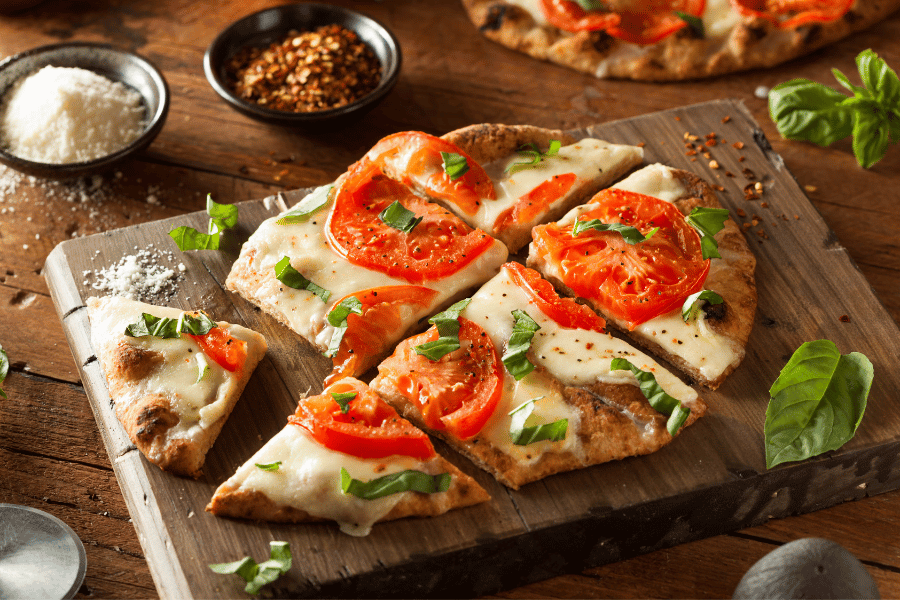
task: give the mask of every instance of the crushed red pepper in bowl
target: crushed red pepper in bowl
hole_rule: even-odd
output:
[[[226,66],[229,87],[241,99],[269,109],[290,112],[313,112],[345,106],[367,95],[378,86],[382,75],[381,63],[372,50],[353,31],[332,23],[307,32],[291,31],[278,41],[265,48],[253,47],[243,48],[230,58]]]

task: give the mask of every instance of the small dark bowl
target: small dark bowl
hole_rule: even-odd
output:
[[[160,132],[166,119],[170,100],[168,86],[161,72],[147,60],[133,53],[113,48],[109,45],[84,42],[74,42],[44,46],[19,53],[0,62],[0,99],[16,81],[46,66],[83,68],[94,72],[111,80],[120,82],[139,93],[142,98],[146,111],[145,129],[141,136],[123,148],[106,156],[83,162],[56,164],[36,162],[18,157],[0,147],[0,162],[20,172],[45,178],[62,179],[94,174],[104,171],[131,156],[147,148]]]
[[[389,30],[373,18],[342,7],[313,3],[295,3],[268,9],[249,15],[232,24],[217,36],[204,55],[204,69],[210,85],[230,106],[246,116],[272,124],[309,129],[338,126],[359,118],[380,102],[394,86],[399,76],[402,58],[399,42]],[[291,30],[306,32],[328,24],[336,24],[355,32],[364,43],[370,47],[381,63],[382,77],[377,87],[367,95],[342,107],[312,112],[299,113],[269,109],[241,99],[228,87],[225,66],[229,58],[244,47],[265,47],[280,40]]]

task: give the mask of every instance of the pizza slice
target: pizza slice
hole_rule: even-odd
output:
[[[432,319],[434,328],[402,341],[393,354],[378,366],[379,375],[369,385],[412,422],[441,438],[514,490],[525,484],[559,472],[657,451],[705,413],[706,405],[694,391],[644,353],[605,332],[603,320],[588,308],[557,295],[552,285],[534,271],[511,261],[473,296]]]
[[[155,306],[115,296],[87,299],[92,342],[118,417],[129,437],[146,458],[164,470],[180,475],[198,477],[205,458],[257,365],[268,348],[262,335],[239,325],[213,321],[202,312],[186,312],[172,308]]]
[[[283,522],[336,521],[344,533],[356,536],[367,536],[374,523],[411,516],[437,516],[450,510],[488,501],[490,496],[474,480],[436,453],[427,435],[402,418],[363,382],[352,378],[344,378],[330,385],[319,395],[303,399],[286,426],[218,488],[206,509],[217,516]]]
[[[495,124],[479,124],[453,131],[439,138],[420,132],[401,132],[381,139],[361,161],[379,165],[388,176],[403,183],[419,195],[443,204],[471,226],[485,231],[503,242],[513,254],[530,242],[532,226],[555,220],[602,188],[610,184],[642,161],[643,151],[641,147],[616,144],[590,138],[578,140],[561,131],[529,126],[511,126]]]
[[[693,379],[715,390],[743,360],[756,309],[755,258],[736,224],[722,207],[709,185],[691,173],[657,164],[643,168],[610,189],[600,192],[588,203],[572,210],[558,222],[536,227],[527,262],[568,295],[584,299],[614,327],[626,333],[632,340],[678,367]]]
[[[246,242],[227,279],[226,286],[262,308],[333,359],[334,370],[328,382],[344,376],[359,376],[376,364],[419,321],[446,306],[495,274],[508,255],[506,247],[481,230],[472,229],[449,211],[412,193],[404,184],[387,178],[376,164],[358,162],[333,185],[319,188],[285,213],[265,221]]]

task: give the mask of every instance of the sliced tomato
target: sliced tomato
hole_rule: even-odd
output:
[[[503,266],[513,282],[529,296],[530,301],[534,304],[548,317],[563,327],[573,329],[593,330],[601,333],[605,331],[605,321],[588,307],[577,303],[573,299],[560,297],[555,290],[550,282],[542,278],[539,273],[514,262],[509,262]]]
[[[701,18],[705,7],[706,0],[615,0],[604,3],[609,11],[591,10],[587,11],[571,0],[541,0],[543,11],[549,22],[556,27],[570,32],[603,30],[609,35],[634,44],[646,45],[656,43],[688,25],[677,13],[683,13]]]
[[[306,429],[318,442],[330,449],[366,459],[400,455],[426,460],[433,457],[436,453],[427,435],[404,419],[391,407],[364,383],[352,378],[346,378],[327,387],[321,395],[306,398],[300,401],[295,414],[288,418],[290,423]],[[357,396],[349,401],[347,413],[342,412],[341,407],[331,394],[355,392]]]
[[[459,349],[434,362],[414,351],[416,346],[438,339],[437,327],[403,341],[397,347],[393,355],[378,365],[380,376],[392,381],[398,390],[421,410],[425,424],[432,429],[446,432],[460,439],[469,439],[481,431],[497,407],[503,390],[503,365],[494,345],[489,336],[473,322],[460,317]]]
[[[396,133],[380,140],[366,155],[366,160],[382,167],[385,172],[410,187],[420,190],[429,197],[456,205],[466,214],[475,214],[483,199],[496,199],[496,192],[492,181],[482,167],[460,148],[448,141],[422,132],[411,131]],[[459,155],[465,158],[468,165],[468,172],[454,180],[444,171],[442,152]]]
[[[362,303],[362,314],[351,313],[347,318],[347,328],[337,354],[332,358],[333,369],[325,381],[326,385],[349,374],[353,374],[362,357],[380,354],[386,350],[387,339],[403,327],[403,313],[404,307],[414,310],[428,307],[438,292],[424,286],[385,286],[366,290],[353,295]]]
[[[850,9],[855,0],[731,0],[734,8],[742,15],[759,17],[768,20],[781,29],[792,29],[809,23],[834,21],[844,16]]]
[[[522,197],[512,206],[501,213],[494,223],[494,231],[500,231],[514,224],[521,224],[530,222],[545,211],[556,201],[567,193],[577,180],[577,176],[573,173],[556,175],[540,184]]]
[[[619,232],[588,230],[576,237],[572,235],[573,225],[561,226],[555,223],[534,228],[533,251],[559,268],[563,283],[580,296],[595,302],[611,315],[623,321],[631,329],[682,304],[686,297],[702,288],[710,267],[709,259],[703,259],[699,234],[692,228],[674,205],[656,198],[622,190],[611,189],[602,191],[592,199],[587,210],[578,217],[583,221],[597,219],[607,223],[620,223],[635,227],[646,236],[655,226],[660,229],[648,239],[636,244],[628,244]]]
[[[348,174],[335,195],[334,206],[326,227],[326,237],[331,247],[350,262],[414,284],[445,278],[461,270],[490,248],[495,241],[482,230],[473,229],[447,210],[415,195],[402,183],[389,179],[374,162],[360,161]],[[382,222],[378,214],[395,201],[399,201],[404,207],[423,219],[409,234]]]
[[[229,372],[239,371],[243,366],[247,355],[246,342],[233,337],[223,327],[215,327],[204,335],[195,335],[187,334],[200,346],[204,353]]]
[[[618,15],[613,12],[587,11],[582,8],[573,0],[541,0],[541,6],[544,14],[550,24],[559,29],[572,32],[604,30],[618,23],[619,19]]]

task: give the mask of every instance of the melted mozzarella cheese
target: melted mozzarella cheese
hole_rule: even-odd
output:
[[[613,186],[615,188],[658,198],[670,203],[685,196],[687,192],[682,182],[674,176],[673,170],[669,167],[659,163],[655,163],[642,168]]]
[[[326,448],[320,444],[302,427],[289,424],[254,454],[223,486],[261,492],[279,506],[289,506],[306,512],[312,516],[336,521],[344,533],[354,536],[365,536],[370,532],[373,524],[386,515],[408,492],[399,493],[372,500],[365,500],[342,492],[340,471],[342,467],[355,479],[366,481],[408,469],[413,469],[428,472],[426,463],[409,457],[393,456],[382,459],[362,459]],[[255,464],[268,464],[281,461],[278,470],[269,471],[258,468]]]

